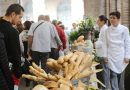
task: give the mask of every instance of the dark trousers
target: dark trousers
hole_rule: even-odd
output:
[[[56,48],[51,48],[51,52],[49,54],[49,58],[52,58],[56,60],[59,58],[59,50]]]
[[[34,51],[32,51],[32,58],[35,63],[39,66],[41,62],[41,68],[45,70],[45,72],[49,73],[49,69],[46,64],[47,60],[49,56],[49,53],[45,53]]]

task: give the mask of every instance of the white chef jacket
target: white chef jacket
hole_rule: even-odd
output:
[[[101,57],[105,56],[102,54],[104,54],[103,45],[104,47],[103,43],[104,41],[104,37],[105,31],[108,27],[106,24],[101,27],[98,40],[95,42],[96,52],[97,56]]]
[[[106,36],[104,36],[105,40],[104,47],[104,57],[107,57],[108,59],[108,67],[113,71],[117,73],[122,73],[126,67],[128,65],[124,63],[124,58],[129,58],[130,60],[130,43],[129,32],[128,28],[120,24],[117,27],[111,26],[105,31]]]

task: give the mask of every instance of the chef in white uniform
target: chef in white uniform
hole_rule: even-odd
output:
[[[105,62],[108,67],[108,72],[107,72],[109,76],[108,81],[107,79],[108,83],[110,80],[111,88],[110,90],[124,90],[124,71],[129,62],[130,56],[130,43],[129,32],[128,28],[120,24],[120,12],[116,11],[117,12],[112,12],[108,15],[110,15],[110,21],[111,25],[106,31],[104,36],[105,40],[104,47],[104,52]]]
[[[101,81],[106,85],[106,88],[104,89],[108,89],[110,85],[111,84],[107,83],[107,77],[106,79],[107,73],[106,69],[107,70],[106,64],[104,62],[104,56],[103,58],[104,51],[103,53],[104,50],[103,49],[104,35],[106,29],[108,28],[107,23],[108,20],[106,16],[102,15],[101,14],[98,18],[97,23],[99,27],[99,29],[100,31],[98,40],[95,42],[96,54],[98,57],[100,64],[102,65],[98,67],[101,68],[102,66],[103,70],[103,71],[99,73],[97,73],[97,78]],[[103,89],[103,87],[99,85],[100,86],[98,87]]]

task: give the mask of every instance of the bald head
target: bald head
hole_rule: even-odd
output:
[[[39,15],[38,20],[38,21],[43,20],[44,20],[45,15],[44,17],[44,15]]]

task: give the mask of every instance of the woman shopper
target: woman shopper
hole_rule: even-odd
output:
[[[99,30],[100,34],[99,32],[99,37],[95,44],[96,52],[96,53],[101,64],[101,66],[97,66],[97,68],[103,68],[103,71],[98,73],[97,74],[97,78],[100,79],[106,86],[106,81],[105,83],[106,80],[105,79],[106,73],[107,75],[106,70],[106,64],[105,66],[104,62],[103,53],[104,55],[103,48],[103,44],[104,40],[103,36],[105,32],[106,29],[108,28],[107,23],[108,20],[106,16],[105,15],[101,15],[98,17],[97,24],[99,26]],[[100,85],[99,88],[102,88]],[[108,88],[107,85],[106,88]]]

